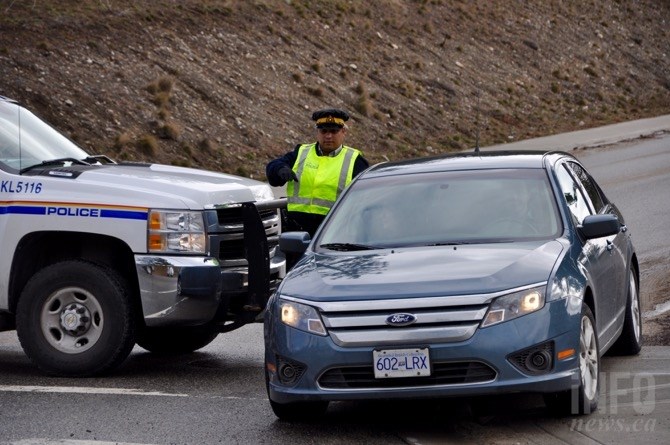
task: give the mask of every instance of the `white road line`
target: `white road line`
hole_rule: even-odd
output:
[[[47,393],[69,393],[92,394],[125,395],[154,396],[177,397],[188,397],[187,394],[164,393],[157,391],[144,391],[137,389],[115,388],[74,387],[56,386],[29,386],[7,385],[0,385],[0,392],[24,392]]]
[[[29,439],[24,439],[12,442],[0,442],[0,445],[151,445],[149,444],[130,443],[118,442],[101,441],[79,440],[56,440],[40,438],[31,438]]]

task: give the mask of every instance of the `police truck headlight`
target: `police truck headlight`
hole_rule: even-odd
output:
[[[489,326],[514,319],[541,309],[545,303],[545,287],[537,287],[503,296],[498,298],[493,301],[481,325],[483,327]]]
[[[316,309],[310,306],[294,302],[284,300],[280,300],[279,306],[280,314],[280,318],[283,323],[287,325],[303,331],[323,336],[327,335],[325,327]]]
[[[207,250],[207,240],[202,212],[155,210],[150,210],[148,224],[148,251],[152,253],[171,253],[204,254]]]
[[[255,185],[250,187],[254,197],[257,202],[261,202],[275,199],[274,198],[274,194],[270,186],[266,184],[262,184],[260,185]]]

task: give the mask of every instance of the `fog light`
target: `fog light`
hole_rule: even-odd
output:
[[[550,372],[553,367],[554,345],[552,341],[531,347],[508,356],[508,361],[514,365],[518,369],[525,374],[534,375],[544,374]]]
[[[303,364],[290,360],[286,359],[282,357],[277,357],[277,375],[279,380],[281,384],[286,385],[294,385],[300,378],[303,374],[305,370],[305,366]]]
[[[289,383],[293,382],[297,374],[295,369],[290,363],[285,363],[280,366],[279,371],[281,380],[285,383]]]
[[[529,355],[526,361],[526,367],[530,370],[536,372],[540,372],[546,370],[550,366],[551,362],[551,357],[545,349],[540,351],[536,351]]]

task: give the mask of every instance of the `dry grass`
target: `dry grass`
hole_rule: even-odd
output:
[[[159,130],[159,136],[164,139],[179,140],[182,132],[181,126],[175,122],[167,122],[161,126]]]
[[[114,147],[117,151],[121,151],[122,149],[131,145],[132,141],[132,136],[133,135],[128,132],[124,132],[116,136],[114,143]]]
[[[666,113],[670,110],[670,63],[666,55],[668,30],[656,17],[670,15],[670,5],[652,0],[641,0],[632,7],[627,2],[591,3],[582,9],[575,3],[471,0],[398,0],[363,2],[347,0],[157,0],[140,4],[131,0],[0,2],[0,71],[21,81],[0,83],[0,93],[27,103],[94,152],[139,159],[151,156],[164,163],[191,162],[198,167],[244,173],[263,179],[265,161],[308,136],[309,113],[320,106],[336,106],[349,110],[356,127],[349,141],[364,150],[370,162],[469,148],[474,142],[475,89],[483,91],[481,146],[523,137],[533,137]],[[137,141],[142,134],[160,138],[160,146],[142,152]],[[241,146],[255,156],[221,156],[221,151],[232,153]],[[212,140],[212,150],[200,148],[203,139]],[[76,106],[64,108],[63,102],[70,97]]]
[[[155,157],[158,153],[158,141],[154,135],[148,134],[144,134],[138,138],[137,142],[137,147],[140,152],[150,157]]]

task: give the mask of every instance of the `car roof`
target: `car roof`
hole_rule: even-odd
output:
[[[530,168],[544,168],[545,162],[551,157],[552,164],[558,158],[567,156],[574,159],[570,154],[558,151],[497,151],[473,152],[462,152],[429,157],[424,157],[376,164],[365,172],[364,177],[369,177],[416,173],[424,173],[444,171],[466,170]]]

